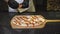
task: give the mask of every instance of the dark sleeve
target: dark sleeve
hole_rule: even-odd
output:
[[[29,6],[29,0],[24,0],[24,2],[22,4],[22,8],[28,8]]]
[[[8,3],[8,4],[11,8],[16,9],[20,6],[19,5],[16,1],[12,0],[9,0]]]

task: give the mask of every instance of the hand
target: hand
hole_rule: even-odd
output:
[[[22,8],[22,3],[21,5],[20,3],[18,8]]]

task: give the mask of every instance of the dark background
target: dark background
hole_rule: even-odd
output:
[[[41,15],[45,17],[47,19],[60,19],[60,11],[47,11],[46,8],[46,3],[47,5],[46,1],[48,0],[34,0],[35,8],[36,8],[36,12],[32,13],[28,12],[18,13],[9,12],[11,13],[7,12],[8,10],[6,9],[8,9],[7,4],[6,7],[5,4],[7,3],[3,4],[6,8],[7,7],[7,8],[3,9],[3,11],[1,9],[0,15],[0,34],[60,34],[60,22],[54,23],[46,23],[45,27],[41,29],[12,29],[10,25],[10,21],[13,16],[18,15]],[[0,7],[0,10],[2,7],[4,6]],[[5,3],[3,2],[1,2],[0,0],[1,3]],[[0,4],[0,6],[1,6],[1,5]]]

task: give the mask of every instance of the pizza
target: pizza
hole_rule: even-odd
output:
[[[42,16],[34,15],[19,15],[21,16],[16,16],[12,19],[11,23],[12,23],[18,26],[23,27],[36,27],[44,23],[45,21],[45,20]]]

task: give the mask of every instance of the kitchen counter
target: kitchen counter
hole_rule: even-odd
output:
[[[37,15],[35,14],[41,15],[39,14],[43,15],[46,19],[60,19],[60,12],[42,12],[38,13],[40,12],[30,13],[26,12],[20,13],[11,12],[9,13],[0,13],[0,30],[1,28],[0,33],[3,34],[60,34],[60,22],[54,23],[46,23],[45,27],[41,29],[12,29],[10,25],[10,21],[13,16],[18,15],[28,15],[26,14],[31,15]]]

